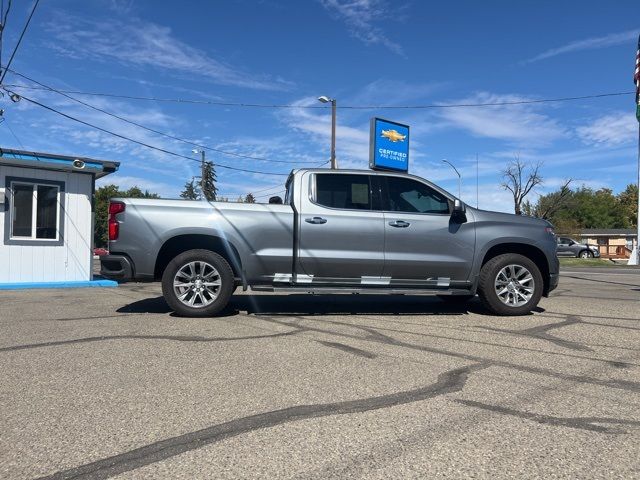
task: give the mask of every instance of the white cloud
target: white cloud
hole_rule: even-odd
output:
[[[385,20],[389,18],[394,18],[389,14],[397,15],[397,10],[403,8],[396,5],[391,5],[395,12],[389,12],[389,5],[383,0],[319,0],[323,7],[347,25],[350,34],[367,45],[380,44],[396,54],[404,56],[404,52],[401,45],[389,39],[380,28],[374,25],[379,20]]]
[[[69,14],[56,13],[53,20],[47,25],[47,30],[55,38],[46,45],[60,54],[77,59],[91,59],[111,62],[115,61],[128,66],[149,67],[174,73],[207,78],[219,84],[263,90],[281,90],[290,87],[290,83],[278,78],[252,74],[213,58],[203,51],[189,45],[179,39],[170,28],[136,18],[121,17],[117,19],[102,18],[98,20],[89,19]]]
[[[497,106],[460,108],[448,108],[442,110],[441,117],[446,120],[452,126],[466,130],[475,136],[509,141],[515,144],[536,145],[544,145],[566,136],[566,129],[555,120],[536,111],[538,107],[530,105],[501,105]],[[480,92],[470,97],[452,102],[465,104],[470,103],[488,103],[515,102],[531,99],[516,95],[502,95]]]
[[[583,126],[576,129],[578,135],[586,144],[599,144],[609,146],[615,146],[632,143],[637,141],[638,133],[637,121],[634,114],[630,112],[616,112],[599,118],[588,125]]]
[[[596,49],[618,45],[633,41],[638,37],[638,30],[631,30],[629,31],[609,34],[604,36],[589,38],[571,42],[562,46],[548,50],[534,57],[524,61],[523,63],[530,63],[553,57],[555,56],[578,51]]]

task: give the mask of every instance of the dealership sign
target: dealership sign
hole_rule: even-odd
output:
[[[378,170],[387,170],[407,172],[409,159],[409,126],[383,119],[375,117],[371,119],[370,136],[370,160],[369,165],[371,169]]]

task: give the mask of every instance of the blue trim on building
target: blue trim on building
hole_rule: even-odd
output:
[[[38,289],[48,289],[71,288],[102,287],[115,287],[119,284],[115,281],[102,279],[101,280],[83,281],[55,282],[35,282],[13,283],[0,283],[0,290]]]
[[[48,157],[49,156],[37,155],[21,154],[10,152],[8,152],[3,155],[3,157],[8,158],[32,161],[46,163],[60,164],[72,166],[74,159],[64,159]],[[81,158],[79,159],[85,162],[85,168],[93,168],[98,170],[102,170],[103,166],[101,163],[86,161]]]

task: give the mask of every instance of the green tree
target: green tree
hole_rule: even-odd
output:
[[[201,190],[202,190],[202,194],[207,201],[216,201],[217,192],[218,192],[216,184],[217,178],[214,166],[212,162],[205,162],[204,167],[202,183]]]
[[[622,214],[630,228],[636,228],[638,224],[638,185],[634,184],[629,184],[624,191],[623,191],[617,196],[619,208],[621,209]]]
[[[180,193],[180,197],[190,200],[195,200],[199,199],[199,195],[196,187],[194,178],[192,176],[192,179],[185,183],[184,190]]]
[[[108,210],[109,198],[118,197],[120,193],[118,187],[112,183],[98,188],[94,194],[94,211],[95,215],[94,234],[94,245],[97,247],[106,247],[108,242]]]
[[[245,203],[256,203],[256,200],[253,194],[252,193],[248,193],[244,200]]]

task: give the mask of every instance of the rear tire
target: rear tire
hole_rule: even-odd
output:
[[[179,316],[194,317],[203,317],[212,316],[218,313],[226,307],[235,288],[233,271],[226,260],[221,256],[209,250],[196,249],[187,251],[175,257],[167,266],[162,276],[162,292],[167,303]]]
[[[493,314],[514,316],[528,314],[538,303],[542,295],[543,287],[543,279],[539,269],[533,261],[522,255],[509,253],[496,256],[487,262],[481,269],[478,293],[484,306]]]

